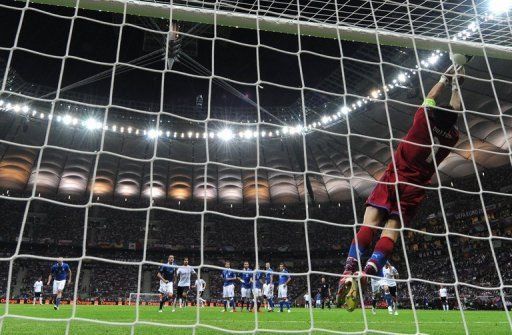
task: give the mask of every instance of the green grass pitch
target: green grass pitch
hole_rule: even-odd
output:
[[[312,315],[308,309],[296,308],[290,313],[258,313],[258,329],[265,329],[257,334],[283,334],[283,330],[293,330],[300,334],[309,334],[312,318],[314,329],[313,334],[328,334],[333,331],[352,332],[363,332],[365,328],[364,317],[366,317],[367,333],[372,334],[376,331],[394,332],[414,334],[417,332],[412,310],[401,310],[398,316],[388,315],[387,310],[381,309],[376,315],[372,315],[369,310],[364,315],[360,309],[350,313],[342,309],[322,310],[313,310]],[[229,330],[244,331],[251,331],[255,329],[255,314],[247,312],[221,313],[219,308],[202,308],[198,314],[196,308],[179,309],[172,313],[170,308],[166,308],[163,313],[157,313],[157,306],[139,306],[139,321],[162,323],[181,327],[172,328],[138,323],[133,330],[136,335],[157,335],[162,334],[185,335],[198,335],[229,334],[211,327],[218,327]],[[26,305],[10,305],[8,315],[3,319],[1,335],[51,335],[64,334],[68,325],[65,319],[71,317],[72,307],[64,304],[59,311],[54,311],[51,305],[38,306]],[[69,322],[69,334],[84,335],[98,334],[121,335],[130,335],[132,326],[121,324],[135,321],[136,311],[135,306],[91,306],[77,305],[75,317],[80,319]],[[421,311],[417,312],[419,331],[423,334],[465,334],[462,317],[459,311]],[[464,311],[469,334],[487,334],[496,335],[512,333],[505,312],[481,311]],[[15,316],[40,317],[49,318],[55,321],[49,322],[19,318]],[[114,321],[119,325],[108,325],[91,322],[87,320]],[[197,324],[194,334],[191,326]]]

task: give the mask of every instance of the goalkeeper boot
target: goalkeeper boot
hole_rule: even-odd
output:
[[[357,306],[359,302],[360,295],[359,294],[359,283],[362,289],[366,287],[367,281],[366,273],[363,271],[359,272],[355,272],[354,277],[347,278],[347,283],[350,282],[350,286],[346,295],[345,300],[345,306],[348,312],[352,312]]]
[[[352,283],[351,280],[352,271],[345,270],[342,276],[339,281],[338,288],[336,296],[336,301],[337,305],[342,305],[349,290]]]

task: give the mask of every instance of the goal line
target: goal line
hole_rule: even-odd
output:
[[[203,7],[185,6],[180,4],[151,2],[142,0],[30,0],[34,3],[68,7],[78,7],[82,9],[104,11],[116,13],[124,13],[126,8],[126,14],[140,16],[167,19],[172,11],[173,20],[251,29],[290,34],[298,34],[323,38],[331,38],[377,44],[376,36],[378,35],[378,43],[383,45],[430,50],[443,50],[475,56],[484,56],[512,60],[512,47],[501,45],[458,40],[456,41],[443,38],[395,32],[383,29],[373,29],[333,23],[311,22],[308,18],[287,17],[249,14],[241,12],[244,9],[236,9],[240,12],[218,9],[215,3],[207,4],[200,1],[189,1],[188,3]],[[223,8],[227,5],[222,3]]]

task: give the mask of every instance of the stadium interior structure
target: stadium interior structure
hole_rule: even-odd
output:
[[[297,304],[308,289],[307,276],[313,291],[318,285],[321,271],[335,287],[356,225],[362,222],[365,200],[391,160],[392,151],[410,127],[415,111],[428,90],[451,63],[447,51],[405,48],[266,32],[183,22],[172,25],[177,32],[167,42],[162,33],[170,28],[164,20],[128,16],[121,35],[121,15],[80,10],[69,45],[67,33],[73,8],[51,8],[60,17],[48,15],[48,6],[32,4],[23,17],[23,29],[17,32],[21,12],[11,8],[1,8],[7,14],[0,24],[0,76],[4,83],[0,96],[0,200],[3,216],[1,223],[0,295],[6,298],[8,274],[12,272],[10,296],[19,300],[29,295],[35,277],[48,275],[50,261],[31,257],[83,257],[79,281],[79,300],[124,301],[138,286],[139,266],[133,262],[149,261],[142,269],[141,292],[156,292],[156,265],[172,253],[180,260],[188,256],[195,267],[203,261],[201,275],[207,281],[206,298],[216,302],[221,296],[220,268],[227,259],[240,268],[243,260],[286,264],[293,275],[290,295]],[[401,274],[400,302],[405,308],[413,302],[420,307],[437,303],[439,282],[455,286],[466,308],[503,309],[502,290],[507,297],[511,292],[502,285],[512,285],[512,169],[511,165],[512,75],[510,60],[475,56],[466,66],[467,77],[462,89],[465,112],[458,122],[462,140],[439,168],[418,214],[404,233],[392,259]],[[506,45],[512,38],[509,30],[495,43]],[[125,278],[122,282],[112,280],[113,275]],[[10,256],[17,255],[10,271]],[[132,262],[122,265],[108,260]],[[21,8],[23,2],[8,5]],[[44,24],[45,32],[36,32]]]

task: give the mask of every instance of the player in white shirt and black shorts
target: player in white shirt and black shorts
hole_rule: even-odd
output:
[[[192,274],[196,274],[195,270],[190,266],[188,258],[184,258],[183,265],[179,267],[176,273],[176,278],[180,280],[178,280],[177,289],[177,293],[174,302],[174,309],[175,309],[177,300],[179,297],[180,301],[180,308],[187,305],[187,296],[190,289],[191,283],[191,278]]]
[[[34,284],[34,292],[33,305],[35,305],[37,299],[38,301],[39,299],[39,304],[42,305],[42,295],[43,285],[42,276],[41,278],[40,276]]]
[[[376,315],[377,304],[381,297],[382,293],[382,272],[379,273],[380,277],[373,278],[372,276],[371,281],[371,286],[372,294],[371,292],[372,298],[372,314]]]
[[[382,279],[381,281],[384,292],[385,298],[388,304],[388,310],[389,314],[398,315],[397,308],[397,285],[396,280],[398,277],[398,273],[397,269],[388,262],[387,262],[382,269]]]
[[[443,286],[441,286],[439,291],[439,295],[441,300],[442,307],[444,311],[448,311],[449,309],[449,307],[447,299],[447,289]]]
[[[197,278],[195,282],[194,286],[196,290],[197,298],[198,305],[203,308],[206,301],[202,298],[202,295],[206,287],[206,282],[201,278]]]

